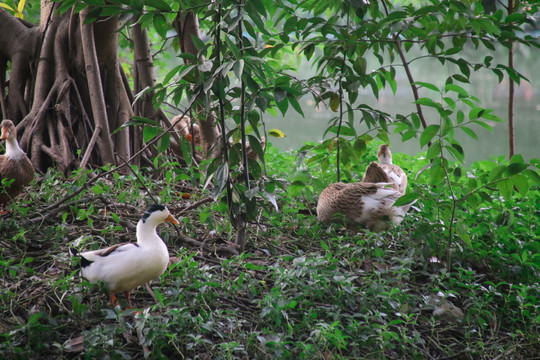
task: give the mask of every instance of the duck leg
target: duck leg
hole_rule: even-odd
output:
[[[118,299],[116,296],[115,292],[113,291],[111,291],[110,294],[111,299],[111,303],[114,307],[115,306],[119,304]]]
[[[131,296],[131,292],[127,291],[124,292],[126,293],[124,293],[128,302],[129,307],[133,306],[132,305],[131,300],[130,294]]]

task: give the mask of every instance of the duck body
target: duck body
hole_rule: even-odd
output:
[[[392,187],[394,188],[403,194],[405,194],[407,186],[407,177],[405,173],[399,166],[392,163],[392,155],[389,147],[385,143],[379,147],[377,156],[378,156],[379,165],[381,168],[388,176],[392,183]]]
[[[398,189],[398,187],[388,175],[386,171],[376,162],[371,162],[369,166],[367,167],[364,175],[361,182],[376,183],[382,182],[384,183],[388,183],[392,184],[392,188]]]
[[[159,224],[166,222],[178,224],[177,220],[171,215],[166,207],[162,205],[152,205],[143,215],[138,223],[136,232],[137,242],[120,244],[107,248],[79,253],[72,249],[73,253],[81,258],[81,274],[91,283],[104,282],[109,289],[113,305],[116,301],[115,293],[124,291],[129,303],[131,290],[161,276],[166,270],[169,260],[169,254],[166,245],[158,235],[156,229]]]
[[[6,140],[6,153],[0,156],[0,181],[7,179],[13,179],[10,184],[4,188],[0,188],[0,205],[3,207],[17,196],[32,180],[35,174],[35,170],[30,160],[25,153],[20,147],[17,141],[15,126],[11,120],[3,120],[0,126],[1,128],[0,140]]]
[[[363,227],[374,232],[379,232],[387,229],[391,223],[397,224],[401,222],[406,212],[412,204],[398,207],[393,206],[394,202],[404,194],[390,187],[387,187],[390,183],[376,183],[361,182],[348,184],[342,183],[334,183],[325,188],[320,195],[317,206],[317,216],[320,221],[324,223],[339,221],[341,217],[347,225],[355,225]]]

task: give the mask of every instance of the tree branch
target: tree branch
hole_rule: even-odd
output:
[[[107,163],[114,164],[113,147],[111,139],[106,107],[103,89],[101,85],[101,78],[98,64],[93,31],[94,27],[92,23],[88,24],[83,24],[91,8],[86,8],[80,12],[80,25],[82,45],[86,67],[87,78],[93,115],[96,125],[100,125],[102,129],[101,134],[98,140],[98,145],[103,163]]]

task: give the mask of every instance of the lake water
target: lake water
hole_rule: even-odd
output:
[[[490,132],[476,125],[472,126],[479,138],[477,141],[464,134],[461,130],[457,131],[457,138],[465,149],[465,161],[469,164],[475,161],[489,159],[494,156],[508,156],[507,122],[508,88],[507,78],[500,84],[496,75],[488,70],[481,70],[471,75],[471,85],[457,83],[479,99],[482,107],[494,109],[494,113],[503,119],[503,123],[493,123],[493,131]],[[521,45],[515,49],[514,60],[515,68],[529,79],[530,83],[523,81],[515,87],[514,117],[515,127],[515,150],[517,154],[522,154],[526,160],[533,158],[540,158],[540,147],[539,143],[540,129],[540,68],[536,65],[538,50],[526,48]],[[316,108],[312,95],[307,95],[300,101],[305,114],[304,118],[290,107],[285,117],[265,114],[266,129],[278,128],[286,134],[285,138],[268,138],[273,145],[283,151],[298,149],[307,141],[321,141],[329,120],[338,114],[323,106]],[[397,114],[408,114],[415,111],[411,90],[402,67],[396,66],[398,87],[395,97],[389,87],[379,94],[378,101],[374,96],[370,88],[364,90],[358,101],[395,116]],[[448,63],[443,66],[435,59],[423,59],[411,63],[411,69],[415,81],[432,82],[441,88],[450,74],[459,73],[455,66]],[[417,139],[412,139],[402,143],[400,135],[391,135],[391,146],[393,151],[414,155],[421,151]],[[314,73],[309,64],[303,62],[296,77],[305,79]],[[439,123],[438,115],[424,106],[425,116],[429,123]],[[467,60],[481,62],[485,55],[470,49]],[[373,58],[368,58],[368,69],[375,69],[381,65]],[[498,54],[503,64],[507,64],[507,55],[502,49]],[[432,91],[424,91],[419,96],[430,96],[434,100],[438,100]],[[361,133],[367,130],[366,126],[358,123],[357,132]],[[416,58],[416,54],[407,54],[408,59]]]

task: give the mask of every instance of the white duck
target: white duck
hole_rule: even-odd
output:
[[[131,306],[130,294],[135,288],[161,276],[166,270],[169,259],[169,254],[166,245],[158,235],[156,231],[157,226],[164,222],[179,224],[164,205],[152,205],[142,216],[137,225],[136,233],[137,243],[128,243],[118,244],[108,248],[80,253],[72,248],[71,253],[81,258],[80,266],[82,276],[92,283],[103,282],[109,287],[112,305],[117,305],[116,292],[124,292],[128,302]]]
[[[407,177],[405,173],[399,166],[392,163],[392,155],[389,146],[385,144],[380,145],[377,156],[378,156],[379,166],[384,170],[395,185],[394,188],[403,194],[405,194],[407,186]]]

